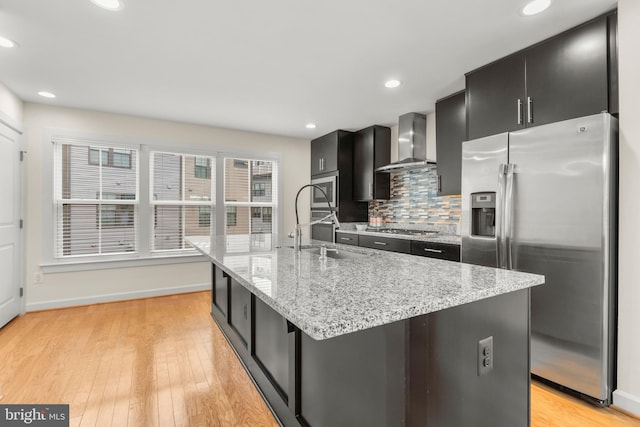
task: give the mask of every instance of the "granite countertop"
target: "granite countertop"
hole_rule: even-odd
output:
[[[320,340],[338,336],[425,314],[494,296],[535,286],[544,283],[544,276],[422,257],[317,241],[303,241],[304,245],[326,245],[331,248],[337,248],[342,259],[329,258],[321,262],[318,254],[305,250],[297,255],[291,247],[293,240],[268,234],[218,236],[211,241],[208,237],[188,237],[188,242],[208,257],[233,278],[268,305],[311,337]]]

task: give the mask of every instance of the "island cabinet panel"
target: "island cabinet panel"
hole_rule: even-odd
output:
[[[529,427],[529,389],[530,385],[529,366],[529,322],[530,292],[526,289],[428,314],[427,324],[427,392],[424,398],[428,426],[449,427],[467,426],[482,427]],[[479,375],[479,341],[493,336],[492,370],[483,375]]]
[[[255,299],[254,326],[254,356],[256,360],[267,374],[281,396],[287,402],[289,393],[289,339],[286,320],[280,315],[259,299]]]
[[[251,308],[251,293],[235,280],[231,279],[230,294],[230,311],[229,322],[240,336],[244,342],[246,348],[250,338],[250,329],[249,312]]]
[[[405,414],[405,325],[402,321],[355,333],[320,341],[313,340],[305,334],[301,334],[300,369],[301,390],[300,395],[300,415],[306,424],[313,427],[332,426],[365,426],[370,427],[403,426]]]
[[[212,297],[214,305],[226,316],[228,313],[228,307],[229,277],[223,270],[218,268],[213,268],[213,293]]]

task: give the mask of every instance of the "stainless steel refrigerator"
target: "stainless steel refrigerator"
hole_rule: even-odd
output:
[[[491,266],[545,275],[546,283],[531,290],[531,370],[533,374],[579,393],[597,404],[608,405],[611,398],[614,368],[617,230],[617,120],[609,114],[604,113],[464,142],[462,168],[462,262]],[[496,350],[495,359],[498,364],[500,356]]]

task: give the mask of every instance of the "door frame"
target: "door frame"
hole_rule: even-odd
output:
[[[25,179],[24,157],[23,160],[18,162],[19,172],[19,195],[18,199],[19,215],[23,222],[23,226],[19,235],[18,242],[19,249],[18,274],[20,286],[23,290],[23,294],[21,299],[19,316],[25,314],[26,310],[26,292],[27,294],[25,275],[25,230],[24,213],[25,215],[24,202]],[[24,132],[21,124],[0,110],[0,124],[6,125],[11,129],[18,133],[20,138],[19,143],[19,147],[22,152],[26,154],[24,147],[24,143],[22,139]]]

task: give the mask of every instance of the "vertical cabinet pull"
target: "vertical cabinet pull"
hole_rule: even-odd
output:
[[[321,171],[322,171],[322,158],[319,158],[318,161],[319,162],[318,166],[318,170]]]
[[[442,175],[438,175],[437,182],[437,190],[438,192],[442,192]]]
[[[533,123],[532,105],[532,101],[531,97],[527,97],[527,120],[529,124]]]
[[[372,184],[372,183],[367,184],[369,185],[369,197],[371,198],[373,197]]]
[[[518,98],[517,101],[517,123],[518,125],[522,125],[522,102],[520,98]]]

